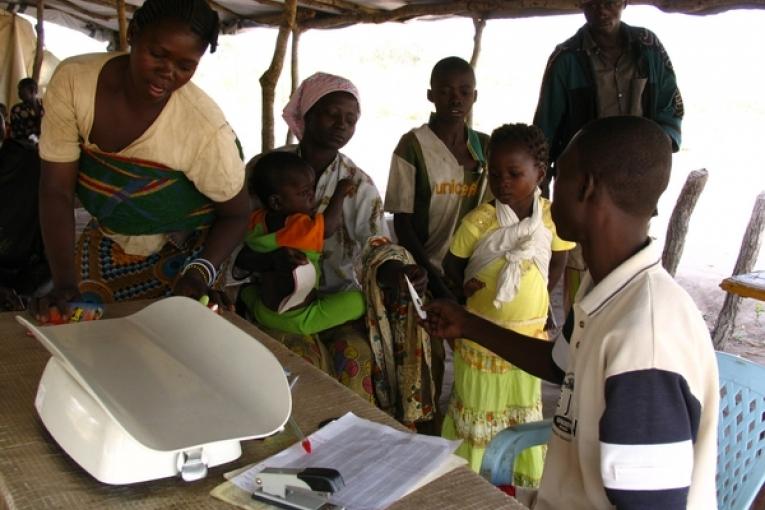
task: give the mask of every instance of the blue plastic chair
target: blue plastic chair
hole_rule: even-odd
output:
[[[717,356],[720,378],[720,410],[718,426],[717,497],[719,510],[740,510],[749,508],[765,481],[765,367],[730,354],[717,352]],[[499,433],[486,448],[480,473],[494,485],[512,485],[513,469],[515,457],[526,448],[546,443],[551,435],[551,420],[541,421],[510,427]]]
[[[748,509],[765,481],[765,367],[730,354],[718,352],[717,357],[720,375],[720,414],[718,426],[717,489],[718,508],[721,510]]]
[[[480,470],[482,476],[496,486],[513,485],[514,463],[516,456],[526,449],[535,446],[548,443],[550,437],[552,420],[546,419],[541,421],[531,422],[509,427],[501,431],[490,441],[485,450]]]

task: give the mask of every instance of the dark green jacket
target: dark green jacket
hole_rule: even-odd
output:
[[[533,123],[542,129],[550,144],[550,161],[554,162],[577,131],[584,125],[597,117],[597,96],[590,59],[583,47],[585,25],[575,35],[558,46],[549,58],[541,88],[539,101]],[[668,55],[656,35],[645,28],[635,27],[622,23],[622,29],[626,31],[629,46],[637,56],[639,76],[648,79],[641,98],[644,116],[657,122],[671,137],[674,151],[678,151],[681,141],[681,123],[684,112],[682,98],[676,83],[675,73]]]

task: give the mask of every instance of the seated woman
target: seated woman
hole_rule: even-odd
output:
[[[373,181],[346,156],[339,151],[353,136],[360,112],[358,91],[350,81],[334,75],[316,73],[301,84],[284,110],[284,118],[300,144],[277,149],[296,153],[314,169],[317,212],[325,211],[339,182],[350,178],[356,191],[343,201],[340,228],[325,240],[321,260],[320,294],[362,288],[367,305],[364,330],[345,324],[316,335],[298,335],[269,330],[271,334],[308,361],[321,368],[369,401],[375,403],[407,425],[433,418],[435,389],[431,375],[430,346],[425,332],[418,327],[403,277],[404,273],[423,290],[426,285],[426,276],[404,249],[390,243],[383,216],[382,201]],[[245,247],[237,258],[236,267],[251,271],[274,266],[262,256],[287,258],[281,250],[259,255]],[[248,163],[248,177],[258,157]]]
[[[46,321],[49,305],[68,310],[68,302],[80,299],[103,302],[163,297],[172,294],[201,298],[216,284],[218,269],[243,237],[249,213],[244,183],[244,168],[238,141],[217,105],[190,81],[205,50],[217,48],[218,16],[203,0],[147,0],[134,14],[129,28],[130,54],[108,53],[77,56],[62,63],[52,78],[44,100],[46,109],[39,148],[42,164],[40,195],[43,236],[53,275],[53,291],[38,302],[38,318]],[[73,203],[75,192],[93,218],[74,247]]]

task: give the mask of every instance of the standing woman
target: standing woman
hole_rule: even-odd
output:
[[[130,52],[93,54],[74,57],[62,63],[51,80],[44,100],[46,109],[39,148],[42,161],[40,196],[41,225],[53,276],[53,291],[37,303],[39,317],[45,321],[50,305],[65,311],[68,302],[78,299],[105,302],[164,297],[173,294],[199,298],[215,286],[218,269],[244,235],[248,212],[242,157],[238,141],[217,105],[190,81],[205,50],[216,51],[219,18],[204,0],[148,0],[135,12],[129,28]],[[73,211],[75,193],[93,218],[75,246]]]

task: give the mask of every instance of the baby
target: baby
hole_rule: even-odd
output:
[[[258,197],[263,208],[253,211],[245,241],[245,247],[257,253],[268,253],[282,249],[285,256],[271,257],[272,265],[260,268],[261,276],[259,283],[242,290],[241,298],[257,322],[265,326],[282,331],[307,335],[321,332],[336,326],[362,317],[366,309],[363,294],[356,290],[338,292],[319,296],[316,291],[320,275],[320,260],[325,239],[333,235],[341,225],[343,200],[354,193],[355,187],[350,179],[340,179],[324,213],[315,213],[315,178],[313,169],[300,157],[292,153],[276,151],[266,154],[258,160],[254,167],[249,191]],[[284,300],[295,292],[296,280],[293,274],[296,266],[308,264],[312,265],[316,273],[316,285],[303,302],[285,310],[279,310]]]

